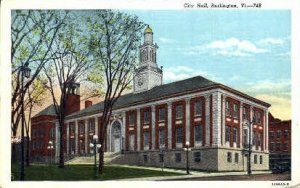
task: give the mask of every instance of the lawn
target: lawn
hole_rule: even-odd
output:
[[[32,165],[29,167],[25,167],[25,180],[34,181],[52,180],[53,181],[85,181],[94,180],[94,173],[92,165],[66,165],[64,169],[61,169],[56,166],[52,165],[53,166],[45,165]],[[183,175],[183,174],[171,172],[165,172],[153,170],[143,169],[139,169],[127,167],[113,166],[105,166],[103,174],[98,176],[97,180],[113,180],[129,178],[149,177],[160,176],[166,176]],[[15,165],[12,165],[12,181],[19,180],[19,166]]]

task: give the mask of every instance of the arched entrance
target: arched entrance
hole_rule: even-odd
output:
[[[119,121],[115,121],[112,125],[111,132],[111,152],[121,152],[121,145],[122,147],[121,138],[121,125]]]

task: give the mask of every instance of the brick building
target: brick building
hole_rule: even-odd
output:
[[[269,140],[270,162],[270,169],[273,170],[290,170],[291,166],[291,120],[281,120],[273,117],[272,114],[269,114]]]
[[[144,33],[144,42],[140,47],[140,63],[134,74],[134,83],[133,92],[121,96],[114,106],[111,121],[108,127],[104,147],[106,152],[113,152],[120,153],[121,159],[116,162],[135,165],[160,166],[163,159],[166,167],[184,168],[186,164],[186,156],[183,149],[188,141],[192,150],[189,159],[192,168],[213,171],[247,171],[247,159],[245,150],[249,139],[249,128],[252,134],[251,138],[252,146],[251,165],[253,170],[269,170],[268,127],[268,112],[269,104],[219,83],[214,82],[200,76],[167,84],[163,84],[162,76],[163,70],[157,66],[156,57],[157,44],[153,44],[153,30],[148,26]],[[87,107],[71,114],[66,117],[66,150],[65,155],[80,155],[90,153],[89,145],[93,134],[98,133],[103,102]],[[243,122],[255,119],[253,126],[249,127]],[[56,157],[59,153],[58,137],[56,137]],[[58,124],[56,123],[56,134],[58,134]]]

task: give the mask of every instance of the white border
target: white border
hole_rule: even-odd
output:
[[[155,186],[192,187],[206,186],[213,187],[231,187],[236,186],[251,187],[255,186],[266,187],[279,187],[277,186],[272,186],[272,182],[264,181],[238,182],[240,181],[203,181],[195,182],[191,181],[177,182],[132,182],[116,181],[96,182],[10,182],[10,153],[11,149],[8,143],[10,139],[10,106],[11,89],[10,66],[9,62],[10,56],[10,9],[26,9],[30,8],[37,9],[105,9],[109,8],[128,9],[180,9],[188,11],[182,7],[185,2],[197,2],[232,3],[251,2],[255,3],[259,2],[263,4],[263,9],[287,9],[292,11],[292,34],[291,38],[292,44],[292,146],[292,180],[289,185],[300,184],[300,162],[299,157],[300,146],[298,142],[300,130],[300,90],[299,85],[300,51],[300,1],[294,0],[197,0],[199,1],[191,0],[115,0],[84,0],[34,0],[21,1],[19,0],[3,0],[1,3],[1,37],[0,41],[1,47],[0,82],[0,131],[1,135],[0,144],[0,187],[24,187],[41,186],[45,187],[62,186],[82,187],[86,183],[91,187],[97,187],[136,186],[151,187]]]

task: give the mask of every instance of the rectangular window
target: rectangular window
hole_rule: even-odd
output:
[[[284,145],[284,149],[283,150],[287,151],[288,149],[288,142],[285,142]]]
[[[280,138],[281,136],[281,131],[279,129],[277,132],[277,138]]]
[[[159,108],[159,121],[165,121],[166,115],[166,108]]]
[[[230,142],[230,127],[228,126],[226,126],[226,135],[225,136],[226,142]]]
[[[197,143],[201,143],[203,140],[203,130],[202,125],[196,125],[194,128],[195,141],[196,145]]]
[[[289,130],[285,130],[284,133],[284,137],[287,138],[289,137]]]
[[[202,104],[200,100],[196,100],[198,101],[195,101],[194,106],[194,115],[197,116],[201,116],[202,114]]]
[[[238,106],[239,105],[235,104],[233,106],[233,116],[236,118],[238,118]]]
[[[69,129],[70,133],[69,131],[70,134],[75,134],[75,126],[74,122],[73,122],[69,124]]]
[[[143,137],[144,137],[143,140],[144,144],[144,148],[148,148],[149,147],[150,135],[148,131],[146,132],[144,132]]]
[[[129,140],[129,150],[133,151],[134,149],[135,139],[135,135],[133,134],[131,134]]]
[[[129,126],[134,126],[135,124],[135,114],[134,113],[130,113],[129,116]]]
[[[238,128],[233,128],[233,142],[236,143],[237,143],[238,136],[237,129]]]
[[[194,162],[197,163],[201,162],[201,153],[199,152],[194,152]]]
[[[143,155],[144,163],[148,163],[148,155]]]
[[[160,153],[159,156],[159,161],[160,163],[164,162],[164,154]]]
[[[274,131],[270,131],[269,133],[270,135],[270,139],[274,139]]]
[[[183,143],[183,131],[182,133],[183,129],[180,127],[178,128],[176,128],[176,143],[179,143],[177,144],[182,143]]]
[[[261,124],[259,123],[261,123],[261,113],[259,112],[257,112],[257,123]]]
[[[181,153],[175,153],[175,162],[177,163],[181,162]]]
[[[260,164],[263,164],[263,158],[260,154]]]
[[[281,144],[282,143],[278,142],[276,144],[276,149],[278,152],[281,148]]]
[[[50,130],[50,138],[53,140],[55,137],[55,127],[52,127]]]
[[[176,109],[176,119],[180,119],[183,118],[183,105],[177,105],[175,111]]]
[[[237,153],[235,153],[235,163],[238,163],[239,161],[239,154]]]
[[[232,153],[231,152],[227,152],[227,162],[231,163],[232,161]]]
[[[243,119],[245,120],[249,120],[249,108],[243,107]]]
[[[146,111],[144,111],[143,116],[143,123],[145,124],[149,124],[150,122],[150,111],[148,110]]]
[[[95,119],[93,118],[91,119],[89,119],[89,127],[88,125],[89,129],[89,132],[95,132]]]
[[[248,141],[249,143],[248,138],[248,130],[247,129],[243,129],[243,144],[245,148],[248,148]]]
[[[70,146],[70,154],[75,154],[75,139],[70,139],[70,144],[69,142]]]
[[[79,132],[80,134],[84,134],[85,130],[85,127],[83,122],[79,123]]]
[[[257,164],[257,155],[254,155],[254,164]]]
[[[229,101],[226,101],[226,116],[230,116],[230,105]]]
[[[161,129],[160,131],[159,129],[159,144],[160,146],[164,146],[165,144],[166,133],[165,129]]]
[[[270,149],[272,152],[275,148],[275,144],[276,143],[272,142],[270,144]]]

